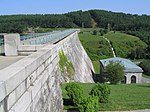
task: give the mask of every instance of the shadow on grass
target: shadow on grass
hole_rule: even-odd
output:
[[[73,102],[72,101],[72,100],[64,98],[63,99],[63,105],[67,107],[65,110],[67,110],[64,112],[78,112],[78,110],[77,106],[75,106]]]
[[[92,77],[95,83],[99,82],[100,80],[100,74],[98,74],[94,73],[91,69],[92,75]]]
[[[150,84],[148,85],[138,85],[139,87],[143,87],[150,88]]]
[[[72,100],[64,98],[63,99],[63,104],[66,106],[74,106],[74,102],[73,104]]]

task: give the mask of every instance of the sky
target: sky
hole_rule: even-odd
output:
[[[4,15],[23,14],[60,14],[75,11],[80,10],[84,10],[82,11],[93,9],[108,10],[114,12],[121,12],[135,14],[145,14],[150,15],[150,0],[1,0],[0,5],[0,15]]]

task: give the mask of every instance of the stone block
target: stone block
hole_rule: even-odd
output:
[[[6,95],[5,84],[3,81],[0,81],[0,102],[4,99]]]
[[[24,80],[15,90],[16,99],[18,100],[22,95],[25,91],[27,91],[26,85]]]
[[[24,69],[20,70],[17,70],[21,68],[17,67],[14,69],[12,69],[10,73],[11,73],[14,75],[5,81],[6,91],[6,95],[10,94],[16,87],[17,89],[17,85],[18,87],[20,83],[24,80],[25,80],[26,77]]]
[[[18,47],[18,51],[21,52],[35,52],[36,50],[36,46],[34,45],[19,45]]]
[[[5,105],[4,106],[4,101],[1,101],[0,104],[0,112],[6,112]]]
[[[7,107],[8,105],[7,109],[8,107],[8,111],[12,106],[13,105],[16,103],[17,99],[16,98],[15,91],[13,91],[12,93],[11,91],[11,95],[10,93],[7,100]]]
[[[10,110],[13,110],[15,112],[25,112],[28,107],[30,106],[31,100],[31,93],[27,91],[27,92],[24,93],[21,98],[17,101],[15,105],[13,105],[13,107],[7,112],[13,112]]]
[[[42,49],[42,48],[46,46],[44,45],[36,45],[35,48],[37,51]]]
[[[18,46],[20,43],[20,35],[18,34],[5,34],[4,37],[4,41],[5,51],[5,55],[8,56],[17,56],[18,54],[18,50],[17,52]]]
[[[45,69],[44,73],[43,71],[41,78],[42,76],[41,81],[41,85],[43,85],[47,80],[49,76],[49,72],[48,69]]]

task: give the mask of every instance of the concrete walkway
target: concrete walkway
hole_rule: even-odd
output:
[[[1,70],[16,62],[25,57],[26,56],[16,56],[10,57],[4,56],[0,56],[0,70]]]
[[[103,36],[104,39],[108,42],[113,54],[113,57],[117,57],[116,56],[114,49],[111,44],[108,38],[107,38]]]
[[[150,79],[143,77],[142,76],[141,82],[144,83],[150,83]]]

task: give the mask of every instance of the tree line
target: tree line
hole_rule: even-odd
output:
[[[107,28],[109,23],[110,27],[110,29],[114,30],[125,31],[149,31],[150,29],[150,16],[146,15],[139,15],[133,14],[135,15],[122,13],[117,13],[109,11],[99,10],[80,11],[82,10],[79,11],[66,13],[64,14],[36,14],[30,15],[32,14],[26,15],[4,15],[0,16],[0,27],[1,32],[21,32],[27,28],[30,27],[54,28],[57,27],[62,28],[70,27],[68,28],[77,27],[82,27],[89,28],[94,27]]]

